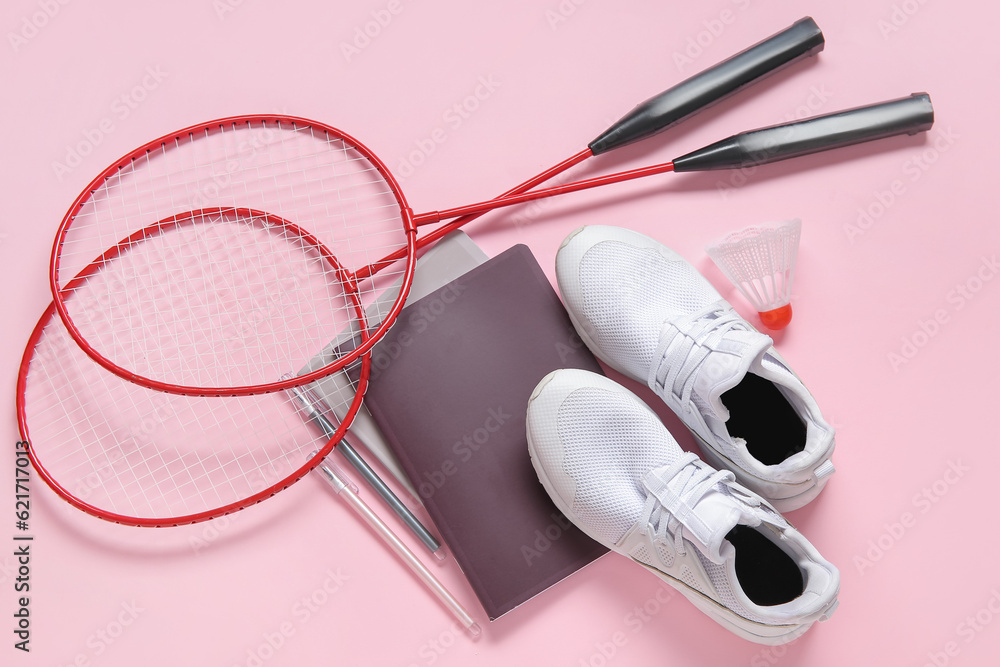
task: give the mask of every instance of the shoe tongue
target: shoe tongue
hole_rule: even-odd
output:
[[[709,410],[713,416],[722,421],[728,421],[729,411],[721,401],[722,394],[738,385],[755,364],[759,364],[764,354],[772,345],[772,338],[754,331],[731,331],[717,347],[711,351],[698,369],[692,392],[699,397],[701,405]]]
[[[683,536],[713,562],[722,563],[733,554],[733,547],[726,539],[727,534],[738,524],[756,526],[761,523],[761,518],[749,505],[730,493],[724,480],[717,482],[692,504],[677,487],[677,464],[654,469],[644,476],[643,483],[649,493],[656,497],[663,509],[679,521]],[[706,465],[699,461],[698,466]]]
[[[695,505],[693,514],[696,520],[683,522],[684,537],[696,546],[707,558],[716,563],[722,563],[733,554],[733,547],[726,537],[732,529],[741,524],[755,526],[761,524],[761,519],[749,511],[745,504],[740,502],[722,490],[720,484],[707,494]]]

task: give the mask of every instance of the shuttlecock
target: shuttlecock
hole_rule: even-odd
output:
[[[721,240],[707,247],[706,251],[719,268],[747,300],[756,308],[765,327],[775,330],[784,328],[790,321],[792,314],[790,300],[801,232],[801,220],[795,219],[789,221],[752,226],[730,234]]]

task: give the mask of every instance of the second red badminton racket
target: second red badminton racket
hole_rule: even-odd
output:
[[[357,140],[327,125],[291,117],[249,116],[211,122],[176,132],[137,149],[101,173],[76,200],[59,228],[53,250],[50,277],[56,309],[73,339],[95,361],[121,377],[161,391],[201,395],[242,395],[288,388],[331,373],[364,354],[389,327],[406,297],[416,250],[471,218],[441,228],[416,241],[414,218],[395,180],[377,157]],[[822,48],[823,36],[811,19],[804,20],[639,106],[577,156],[516,189],[524,190],[585,158],[657,133],[771,73]],[[277,380],[287,369],[301,366],[335,336],[358,331],[357,303],[371,304],[379,290],[396,280],[403,284],[396,302],[374,314],[369,341],[310,374],[286,380]],[[300,233],[286,233],[291,224],[315,234],[305,246]],[[64,276],[76,276],[87,265],[86,279],[69,285]],[[325,258],[316,253],[319,247],[330,249]]]
[[[17,384],[17,414],[20,431],[35,469],[56,493],[79,509],[109,521],[140,526],[161,526],[191,523],[233,512],[272,496],[306,474],[339,442],[360,406],[370,371],[370,355],[358,360],[360,374],[353,399],[345,392],[332,408],[345,416],[335,433],[325,435],[306,423],[293,399],[280,393],[255,396],[213,397],[173,395],[144,387],[105,370],[75,344],[56,315],[54,304],[45,311],[29,338],[20,366]],[[335,261],[315,239],[294,225],[272,216],[264,222],[252,211],[239,209],[202,214],[208,219],[230,216],[247,221],[248,228],[266,238],[272,235],[277,249],[286,244],[327,270],[339,271]],[[158,224],[134,234],[136,238],[164,233],[188,233],[209,222],[196,216],[175,220],[173,228]],[[98,257],[65,286],[71,290],[81,286],[105,265],[115,261],[120,243]],[[359,341],[366,338],[364,311],[358,307]],[[294,266],[276,277],[279,282],[295,278]],[[261,229],[251,227],[254,220],[260,221]]]
[[[336,371],[367,352],[391,326],[406,297],[412,276],[418,226],[536,199],[665,172],[731,168],[761,164],[879,138],[929,129],[933,116],[928,96],[916,96],[736,135],[669,162],[438,212],[414,215],[395,180],[373,153],[353,138],[329,126],[302,119],[251,116],[219,121],[169,136],[105,172],[100,183],[78,201],[59,229],[53,252],[51,279],[56,306],[72,337],[90,356],[116,374],[156,390],[203,395],[241,395],[287,388]],[[374,259],[388,249],[394,257],[404,247],[402,261],[392,264],[402,281],[394,304],[371,320],[379,323],[358,347],[310,374],[277,382],[278,370],[307,359],[338,331],[357,331],[359,303],[371,303],[387,273],[372,281],[366,280],[390,264]],[[97,242],[121,239],[109,260],[76,291],[60,285],[64,265]],[[289,245],[282,234],[262,233],[275,220],[291,220],[315,229],[315,245],[326,249],[323,262],[303,262],[297,234]],[[213,191],[229,206],[189,209],[188,204],[219,166],[221,158],[231,171]],[[662,115],[640,116],[637,130],[627,116],[609,131],[610,141],[656,132],[664,123]],[[254,210],[251,220],[218,211]],[[130,229],[144,220],[155,234]],[[252,148],[244,164],[232,152]],[[278,280],[291,267],[297,267],[294,280]],[[200,224],[178,227],[175,221],[193,218]],[[255,148],[252,142],[256,132],[265,145]]]
[[[363,390],[332,408],[346,416],[339,427],[327,432],[309,423],[316,419],[315,407],[307,406],[312,415],[304,415],[301,400],[281,393],[256,396],[210,397],[172,395],[142,387],[101,368],[75,345],[50,304],[32,333],[18,374],[17,417],[27,453],[37,473],[62,498],[75,507],[102,519],[128,525],[154,527],[182,525],[229,514],[275,495],[317,466],[339,495],[364,520],[473,635],[480,633],[474,619],[358,494],[338,469],[321,463],[342,436],[360,403]],[[360,391],[370,370],[370,355],[360,361]]]

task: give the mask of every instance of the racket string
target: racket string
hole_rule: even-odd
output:
[[[108,274],[108,280],[92,279],[61,295],[64,311],[91,353],[126,371],[164,383],[196,387],[264,384],[289,365],[299,366],[352,321],[358,303],[372,303],[385,286],[406,272],[405,265],[390,268],[387,282],[365,281],[355,297],[345,298],[341,282],[346,273],[405,246],[397,195],[377,166],[352,143],[314,126],[264,121],[259,123],[226,123],[163,142],[131,158],[100,181],[73,216],[63,235],[57,272],[64,275],[130,236],[117,255],[106,259],[97,274]],[[235,220],[243,216],[211,214],[214,220],[183,224],[176,220],[201,209],[260,211],[260,220]],[[306,243],[289,226],[244,238],[241,226],[273,226],[273,217],[314,232],[316,243]],[[339,265],[316,269],[322,260],[316,244],[328,247]],[[195,227],[189,236],[177,230],[178,225]]]
[[[176,366],[178,381],[194,384],[203,379],[191,375],[208,365],[219,377],[230,378],[247,364],[231,355],[239,349],[253,349],[252,339],[261,339],[258,348],[277,346],[276,360],[301,358],[305,352],[311,354],[331,337],[332,325],[317,304],[333,306],[345,320],[353,305],[341,294],[331,294],[329,287],[340,283],[334,272],[317,253],[306,254],[294,237],[282,232],[260,252],[261,242],[251,233],[244,242],[236,242],[231,231],[224,232],[229,241],[228,260],[233,268],[202,270],[205,252],[218,256],[211,228],[199,233],[210,245],[202,251],[198,240],[173,242],[165,246],[167,255],[158,255],[159,245],[151,241],[128,255],[129,264],[116,271],[107,268],[99,278],[106,278],[102,296],[108,303],[106,333],[113,339],[104,348],[107,357],[145,360],[145,365],[137,364],[136,371],[146,372],[154,354],[165,368]],[[141,266],[147,275],[133,289],[121,292],[116,286],[130,279],[130,267]],[[296,338],[275,336],[277,329],[290,329],[307,334]],[[155,308],[151,316],[145,315],[146,304],[162,302],[173,305],[168,308]],[[203,353],[198,340],[215,341],[215,346],[208,345],[207,359],[199,361]],[[93,312],[92,301],[84,302],[74,312]],[[133,345],[122,350],[121,331]],[[274,368],[263,368],[259,373],[273,375]],[[90,327],[90,334],[100,340],[101,333]],[[177,331],[172,324],[180,320],[185,327]],[[190,370],[183,367],[185,360],[191,362]],[[155,279],[160,272],[166,276],[165,280]],[[192,250],[177,253],[176,247]]]
[[[304,463],[309,453],[326,442],[308,427],[283,393],[251,397],[201,398],[163,394],[128,383],[101,368],[76,348],[57,319],[50,321],[32,358],[25,391],[30,421],[34,426],[33,442],[41,443],[40,454],[50,474],[81,500],[127,516],[167,518],[196,513],[242,500],[283,480]]]

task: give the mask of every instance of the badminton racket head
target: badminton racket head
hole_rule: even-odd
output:
[[[345,417],[333,437],[327,437],[301,413],[299,406],[285,392],[231,397],[206,397],[158,392],[120,378],[93,361],[74,342],[50,305],[33,331],[19,369],[16,406],[20,432],[35,470],[58,495],[79,509],[108,521],[137,526],[171,526],[196,522],[235,512],[265,499],[288,487],[318,465],[338,442],[360,406],[370,367],[370,355],[359,360],[361,379],[354,392],[345,392],[344,404],[330,407]]]
[[[305,119],[280,116],[246,116],[213,121],[167,135],[133,151],[102,172],[73,203],[58,230],[51,257],[50,279],[56,311],[76,344],[108,371],[154,390],[204,396],[234,396],[277,391],[327,375],[358,359],[383,335],[402,306],[412,277],[415,232],[405,200],[392,175],[371,151],[340,130]],[[403,285],[394,304],[375,314],[365,344],[307,375],[279,381],[287,369],[301,367],[338,335],[360,332],[362,312],[393,281]],[[409,252],[374,279],[355,280],[352,272],[402,248]]]

